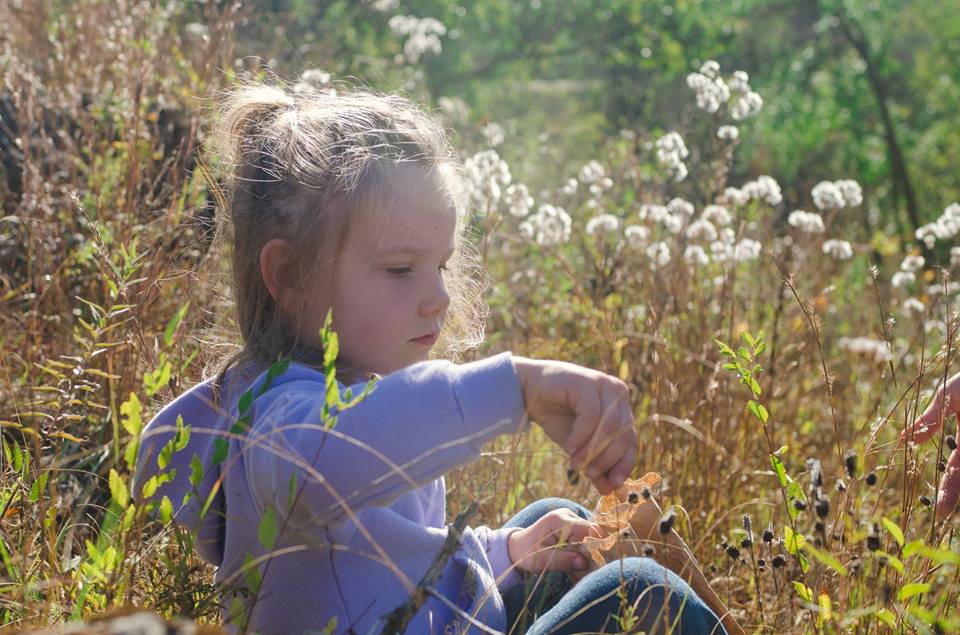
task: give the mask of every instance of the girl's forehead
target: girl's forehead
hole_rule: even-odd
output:
[[[399,193],[383,205],[364,214],[357,225],[358,232],[351,232],[356,239],[355,246],[373,255],[404,250],[426,252],[432,251],[442,253],[454,248],[458,218],[456,208],[443,196],[430,196],[414,197]]]

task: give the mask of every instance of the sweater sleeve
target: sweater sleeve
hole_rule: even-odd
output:
[[[476,460],[484,444],[501,434],[518,432],[527,426],[522,393],[509,352],[459,366],[445,361],[421,362],[384,377],[359,404],[336,414],[335,426],[326,430],[321,413],[324,402],[323,382],[299,380],[270,390],[270,400],[253,405],[253,423],[242,446],[245,474],[254,502],[262,509],[271,506],[288,518],[287,527],[298,532],[319,525],[335,524],[362,507],[387,505],[404,493],[434,479],[453,468]],[[352,387],[354,395],[363,390],[361,385]]]
[[[475,527],[475,534],[486,551],[497,585],[502,590],[524,581],[521,573],[514,565],[510,557],[508,547],[508,538],[513,532],[518,531],[522,527],[506,527],[495,529],[485,526]]]

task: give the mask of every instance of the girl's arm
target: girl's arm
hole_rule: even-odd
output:
[[[261,510],[271,505],[288,516],[288,527],[293,531],[337,523],[361,507],[387,505],[406,492],[436,478],[452,468],[477,459],[484,444],[500,434],[517,432],[525,426],[524,399],[510,353],[462,365],[436,361],[417,364],[383,378],[359,404],[338,414],[334,428],[326,431],[321,413],[325,388],[323,373],[274,387],[254,402],[252,427],[243,443],[243,469],[253,497]],[[363,386],[353,386],[354,395],[359,393]]]

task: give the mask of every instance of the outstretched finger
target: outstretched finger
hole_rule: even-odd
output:
[[[948,460],[945,472],[941,480],[940,487],[940,491],[937,499],[936,510],[937,518],[943,519],[950,514],[955,508],[960,497],[960,450],[954,450],[951,454]]]
[[[929,440],[939,431],[942,424],[950,415],[960,413],[960,374],[950,379],[945,386],[938,390],[934,399],[917,419],[900,434],[899,441],[902,442],[908,439],[915,442],[923,442]]]
[[[583,462],[583,457],[581,449],[592,437],[602,412],[602,402],[598,390],[594,387],[590,387],[581,392],[575,405],[576,415],[567,439],[564,444],[564,450],[572,457],[571,464],[572,469],[581,469]]]

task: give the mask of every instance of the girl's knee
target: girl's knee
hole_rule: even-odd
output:
[[[540,518],[550,512],[559,509],[568,509],[572,511],[582,518],[589,519],[592,514],[584,507],[578,503],[570,500],[558,497],[548,497],[536,501],[530,504],[520,511],[509,521],[504,525],[505,527],[516,526],[526,527],[535,522]]]

